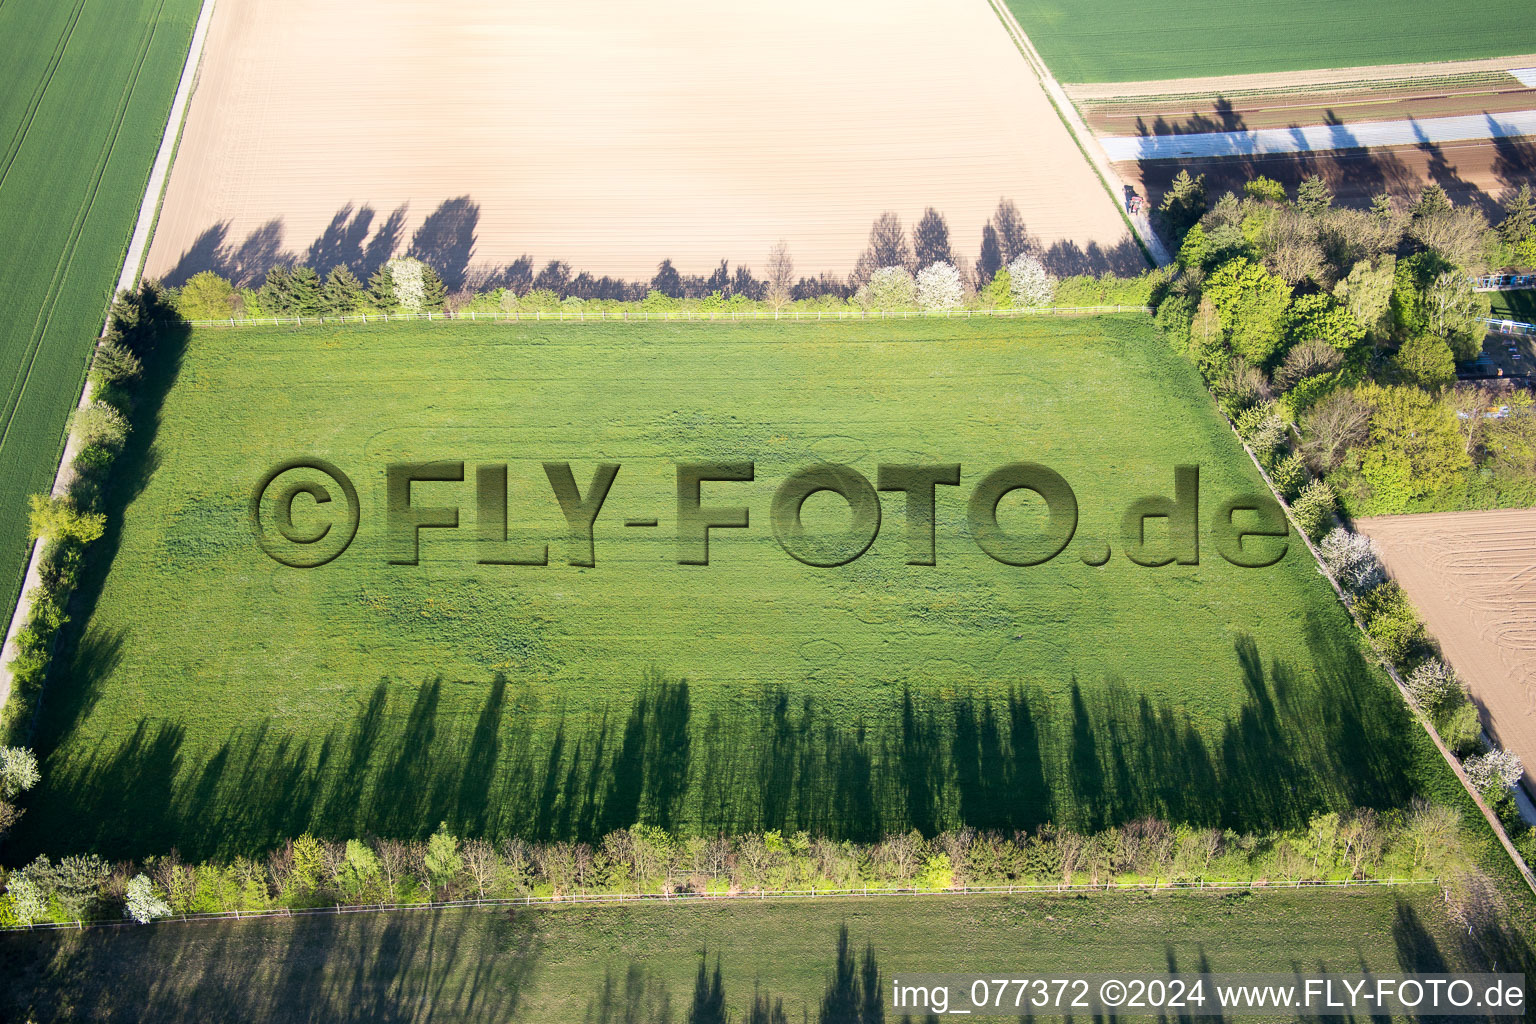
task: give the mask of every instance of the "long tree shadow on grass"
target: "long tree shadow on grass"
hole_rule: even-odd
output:
[[[158,306],[151,313],[159,324],[151,342],[138,352],[144,370],[135,390],[126,441],[105,482],[101,507],[106,516],[105,534],[89,548],[69,608],[69,620],[57,635],[55,659],[43,692],[34,743],[42,752],[50,751],[60,737],[68,735],[95,702],[99,685],[119,659],[125,637],[122,632],[89,627],[103,584],[120,548],[123,511],[139,496],[160,464],[162,457],[155,443],[164,401],[178,377],[191,329],[167,306]]]
[[[155,854],[177,847],[186,858],[260,853],[306,831],[336,839],[366,834],[420,840],[444,821],[460,835],[590,841],[636,821],[705,834],[778,829],[865,840],[915,827],[929,834],[962,825],[999,830],[1032,829],[1046,822],[1089,831],[1151,815],[1178,822],[1251,831],[1302,825],[1315,812],[1358,805],[1398,807],[1419,791],[1417,736],[1400,701],[1334,622],[1314,619],[1308,622],[1310,665],[1265,662],[1251,639],[1236,642],[1233,665],[1247,691],[1247,701],[1217,730],[1197,725],[1185,708],[1159,703],[1123,683],[1074,684],[1067,699],[1032,691],[937,696],[907,691],[869,720],[848,720],[841,703],[822,693],[767,689],[754,704],[718,706],[700,715],[688,683],[655,673],[640,681],[627,704],[574,708],[514,682],[378,681],[346,722],[295,731],[292,719],[263,719],[220,742],[191,748],[180,724],[146,719],[132,732],[50,763],[43,790],[22,825],[12,856],[91,849],[114,856]]]
[[[47,1021],[157,1020],[162,1021],[303,1021],[380,1022],[438,1020],[503,1022],[517,1018],[541,949],[536,918],[481,911],[448,911],[385,915],[314,916],[286,919],[18,935],[0,937],[0,971],[8,980],[0,990],[0,1019]]]

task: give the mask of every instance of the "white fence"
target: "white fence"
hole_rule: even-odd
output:
[[[1528,336],[1536,336],[1536,325],[1510,319],[1482,318],[1482,322],[1488,327],[1488,333],[1509,334]]]
[[[515,311],[479,312],[475,311],[345,315],[335,316],[205,319],[187,321],[193,327],[219,327],[390,323],[394,322],[463,320],[493,322],[549,321],[570,322],[656,321],[665,322],[699,321],[714,322],[883,320],[1001,318],[1006,319],[1051,316],[1077,316],[1122,313],[1152,313],[1152,307],[1139,305],[1101,305],[1097,306],[1061,306],[1015,309],[954,310],[876,310],[700,311],[649,311],[641,309],[597,310]]]
[[[581,906],[606,904],[658,903],[662,904],[881,897],[940,897],[962,895],[1044,895],[1070,893],[1133,891],[1142,892],[1194,891],[1201,892],[1295,890],[1439,885],[1440,878],[1391,878],[1383,879],[1309,880],[1255,880],[1249,883],[1188,881],[1078,883],[1047,885],[964,886],[933,890],[908,887],[873,887],[709,893],[656,893],[529,896],[497,899],[474,899],[398,904],[386,903],[245,912],[233,911],[173,915],[153,923],[161,924],[186,923],[447,909]],[[125,920],[38,924],[4,927],[0,931],[67,930],[90,928],[136,927],[136,923]]]

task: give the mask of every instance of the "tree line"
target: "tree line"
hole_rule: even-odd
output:
[[[1124,279],[1109,273],[1060,276],[1048,267],[1049,254],[1029,232],[1015,204],[1003,199],[984,227],[982,245],[974,265],[953,251],[946,219],[930,206],[909,233],[897,213],[885,212],[872,225],[867,245],[847,278],[825,273],[810,277],[796,275],[795,263],[784,241],[771,248],[760,277],[749,268],[722,260],[709,274],[686,274],[664,259],[649,281],[629,282],[577,272],[561,261],[553,260],[535,274],[526,257],[481,286],[449,290],[437,268],[416,257],[391,258],[365,282],[346,264],[335,265],[325,275],[304,264],[278,263],[267,270],[261,286],[241,287],[210,269],[197,273],[170,294],[177,309],[186,320],[337,316],[407,312],[547,312],[585,308],[594,311],[633,307],[651,312],[677,310],[728,311],[800,309],[931,310],[1050,305],[1146,304],[1155,282],[1152,274]]]
[[[612,831],[597,843],[501,841],[455,835],[445,823],[422,842],[379,837],[327,839],[305,834],[263,855],[188,865],[173,852],[138,862],[110,863],[89,852],[53,860],[44,855],[4,876],[0,926],[129,917],[142,921],[175,914],[411,903],[463,899],[507,899],[615,894],[735,894],[817,890],[826,893],[903,889],[939,892],[963,887],[1097,885],[1115,882],[1234,884],[1310,880],[1440,878],[1466,869],[1458,813],[1449,807],[1420,800],[1404,809],[1317,813],[1302,830],[1252,834],[1175,824],[1149,817],[1088,835],[1047,825],[1032,832],[999,833],[964,829],[927,837],[914,830],[869,843],[830,840],[803,832],[704,836],[674,833],[644,823]]]

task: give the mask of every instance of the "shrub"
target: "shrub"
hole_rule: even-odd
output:
[[[1305,484],[1307,474],[1305,461],[1299,453],[1292,453],[1278,461],[1271,473],[1271,477],[1276,486],[1287,500],[1293,500]]]
[[[864,308],[882,310],[911,309],[917,302],[916,283],[910,272],[899,266],[889,266],[876,269],[866,284],[859,289],[855,296],[855,301]]]
[[[130,428],[127,420],[121,411],[110,405],[97,401],[73,414],[71,427],[83,446],[98,446],[109,449],[116,449],[122,445]]]
[[[1049,306],[1055,298],[1056,281],[1046,270],[1041,260],[1033,254],[1021,253],[1007,267],[1014,306],[1039,307]]]
[[[89,513],[78,510],[71,498],[32,495],[30,499],[29,536],[33,541],[43,536],[55,541],[74,540],[84,544],[93,541],[103,535],[105,524],[105,515],[98,513]]]
[[[1268,420],[1277,417],[1272,403],[1262,403],[1250,407],[1242,411],[1234,420],[1234,424],[1240,436],[1246,440],[1251,440]]]
[[[1250,440],[1250,445],[1262,465],[1268,470],[1274,463],[1276,459],[1285,448],[1288,434],[1284,421],[1277,415],[1272,415],[1263,421]]]
[[[1464,699],[1455,709],[1445,716],[1444,720],[1436,724],[1443,741],[1455,752],[1460,755],[1475,749],[1480,742],[1482,729],[1481,720],[1476,706]]]
[[[1337,527],[1328,533],[1318,546],[1324,564],[1345,587],[1355,594],[1365,593],[1386,581],[1386,574],[1379,560],[1379,553],[1373,541],[1362,535]]]
[[[1318,538],[1333,525],[1336,508],[1336,499],[1332,490],[1324,480],[1316,480],[1303,488],[1291,507],[1292,513],[1299,527],[1311,538]]]
[[[1495,748],[1484,755],[1468,757],[1463,763],[1463,768],[1474,787],[1488,799],[1497,800],[1506,795],[1518,782],[1524,770],[1522,760],[1512,752]]]
[[[944,310],[958,308],[964,299],[964,290],[958,270],[949,262],[937,262],[924,267],[916,276],[917,302],[925,310]]]
[[[1356,607],[1366,625],[1366,632],[1378,645],[1389,662],[1397,666],[1403,665],[1428,647],[1428,638],[1423,626],[1401,589],[1396,583],[1388,581],[1359,598]]]

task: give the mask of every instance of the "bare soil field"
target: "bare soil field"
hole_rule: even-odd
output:
[[[1323,90],[1204,95],[1185,97],[1079,101],[1084,118],[1096,134],[1118,136],[1180,134],[1235,131],[1519,111],[1536,108],[1536,91],[1507,76],[1493,84],[1479,77],[1463,80],[1415,80]]]
[[[1536,54],[1457,61],[1408,63],[1326,69],[1123,82],[1064,84],[1065,91],[1075,102],[1139,97],[1213,95],[1268,91],[1299,91],[1309,87],[1342,87],[1395,80],[1434,79],[1462,76],[1488,76],[1492,79],[1503,77],[1509,70],[1536,66]]]
[[[282,257],[365,265],[407,248],[437,264],[450,284],[531,254],[536,267],[555,258],[587,272],[648,280],[664,258],[686,273],[706,272],[721,259],[761,267],[773,243],[784,238],[801,274],[847,273],[864,247],[873,218],[892,209],[910,226],[930,205],[947,217],[955,254],[974,260],[984,224],[1001,197],[1015,201],[1034,237],[1087,267],[1143,264],[1117,208],[1060,121],[1042,89],[984,0],[848,0],[837,5],[791,0],[764,7],[675,0],[641,6],[614,0],[577,4],[463,0],[450,16],[429,0],[394,0],[361,10],[341,0],[221,0],[146,271],[173,283],[209,266],[249,279]]]
[[[1228,191],[1241,192],[1243,184],[1261,175],[1277,180],[1291,190],[1306,176],[1317,174],[1326,180],[1340,204],[1366,207],[1373,196],[1384,192],[1400,197],[1411,197],[1430,181],[1440,183],[1455,204],[1470,203],[1497,217],[1500,197],[1525,182],[1536,184],[1536,140],[1497,139],[1374,149],[1199,159],[1123,162],[1113,165],[1120,176],[1156,205],[1175,176],[1182,170],[1205,176],[1209,194],[1213,199]]]
[[[1356,529],[1378,542],[1387,569],[1403,588],[1480,707],[1487,731],[1500,745],[1519,754],[1527,766],[1526,782],[1529,787],[1536,767],[1536,508],[1378,517],[1357,520]]]

